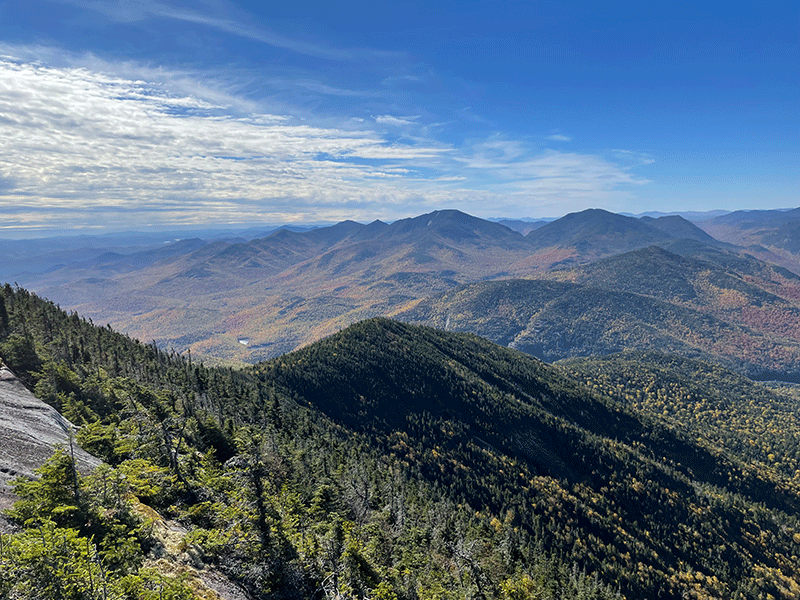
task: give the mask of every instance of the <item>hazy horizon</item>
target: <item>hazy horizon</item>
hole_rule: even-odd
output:
[[[195,225],[177,226],[166,224],[140,224],[135,227],[110,229],[99,226],[94,227],[65,229],[46,229],[38,230],[26,229],[15,231],[10,230],[0,231],[0,240],[27,240],[80,237],[95,238],[131,235],[138,235],[158,237],[173,234],[188,233],[208,233],[222,236],[230,233],[265,230],[276,230],[282,228],[293,228],[301,230],[332,226],[343,221],[320,221],[318,222],[272,223],[243,222],[239,223],[207,223]],[[620,212],[615,214],[636,218],[648,216],[654,217],[678,215],[692,221],[700,222],[733,212],[739,212],[720,209],[705,211],[647,211],[639,213]],[[530,222],[554,221],[566,215],[540,218],[507,216],[487,217],[478,217],[493,222],[511,221]],[[781,207],[772,209],[740,209],[745,212],[769,210],[780,211],[790,211],[797,207]],[[417,217],[428,213],[422,213],[396,219],[375,219],[389,224],[398,220]],[[366,225],[372,221],[362,220],[355,221]],[[442,208],[437,210],[460,210],[454,209]],[[583,210],[588,210],[597,207],[590,207]]]

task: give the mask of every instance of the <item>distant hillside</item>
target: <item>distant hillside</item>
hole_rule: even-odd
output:
[[[681,299],[695,298],[698,304],[717,305],[724,309],[724,302],[718,302],[699,280],[705,277],[716,288],[733,290],[746,295],[745,304],[759,304],[800,298],[800,276],[781,267],[767,263],[749,255],[697,242],[682,241],[666,244],[662,247],[649,247],[611,257],[572,269],[553,272],[551,276],[571,281],[590,283],[611,289],[625,290],[661,298],[667,300],[672,300],[670,285],[683,286],[689,295]],[[691,286],[695,292],[688,292],[687,286]]]
[[[787,224],[796,222],[800,220],[800,207],[789,210],[748,210],[736,211],[707,220],[698,222],[698,225],[716,238],[724,241],[741,245],[746,245],[757,243],[761,236],[767,235]]]
[[[774,232],[768,233],[763,236],[763,243],[770,247],[775,247],[796,255],[800,254],[800,217],[792,222],[779,225]]]
[[[696,252],[701,258],[696,258],[686,248],[682,256],[653,247],[609,258],[581,267],[563,275],[567,280],[610,290],[626,291],[670,302],[705,313],[730,324],[744,327],[774,342],[774,349],[763,356],[762,365],[772,360],[777,364],[783,362],[779,356],[784,354],[780,347],[800,342],[800,276],[781,268],[766,264],[751,257],[712,251]],[[743,346],[737,352],[743,357],[752,357]]]
[[[641,217],[640,220],[650,226],[660,230],[668,235],[672,238],[682,240],[689,239],[711,244],[716,241],[714,238],[697,226],[684,218],[676,215],[655,218],[649,217]]]
[[[692,357],[716,360],[756,377],[800,378],[800,276],[749,256],[742,256],[720,246],[686,240],[667,245],[674,253],[654,245],[569,269],[556,270],[544,276],[563,283],[562,287],[540,281],[513,281],[472,284],[425,299],[414,307],[395,313],[398,319],[458,331],[471,331],[503,345],[509,345],[547,360],[631,350],[663,350]]]
[[[751,252],[762,258],[765,251],[776,255],[781,265],[800,273],[800,222],[800,207],[789,210],[764,210],[738,211],[696,223],[704,230],[718,240],[741,246],[750,248]]]
[[[538,220],[532,221],[526,220],[504,219],[496,221],[499,223],[515,231],[517,231],[523,235],[526,235],[532,231],[541,227],[551,221],[549,220]]]
[[[671,234],[653,226],[642,220],[619,215],[598,209],[591,209],[567,215],[529,233],[526,238],[534,249],[557,248],[572,249],[577,257],[584,262],[602,256],[619,253],[665,241],[674,238]]]
[[[444,240],[456,242],[468,242],[493,246],[498,245],[506,245],[511,248],[518,247],[523,238],[520,234],[499,223],[495,223],[474,217],[457,210],[443,210],[412,218],[399,220],[380,231],[376,239],[388,242],[409,242],[414,244],[439,243]]]
[[[800,341],[719,319],[696,309],[625,291],[617,291],[562,282],[529,280],[508,280],[467,285],[422,301],[413,308],[398,313],[394,316],[401,320],[455,331],[475,333],[495,342],[515,348],[548,361],[578,356],[599,355],[634,349],[660,350],[708,360],[716,360],[753,376],[800,379]],[[680,280],[670,280],[663,272],[658,281],[675,299],[692,294],[694,288],[680,286]],[[796,309],[788,306],[789,315]],[[793,326],[792,320],[785,327]]]
[[[800,469],[800,398],[774,392],[722,367],[664,353],[634,352],[607,356],[564,360],[558,363],[578,380],[635,409],[659,418],[665,417],[675,423],[680,429],[702,437],[710,443],[761,465],[764,470],[774,469],[793,479]]]

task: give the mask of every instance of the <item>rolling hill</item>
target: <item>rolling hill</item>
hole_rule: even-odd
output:
[[[682,217],[677,215],[670,215],[654,218],[645,216],[640,218],[640,221],[665,233],[674,239],[681,240],[693,240],[709,244],[715,244],[717,240],[693,223]]]
[[[720,301],[719,295],[740,296],[738,306],[751,305],[782,304],[800,298],[800,276],[783,268],[758,260],[752,256],[700,243],[682,241],[668,244],[663,247],[653,246],[617,255],[569,270],[552,271],[551,276],[558,279],[610,289],[647,295],[667,301],[686,302],[697,308],[704,307],[725,310],[726,304],[737,303],[731,297],[728,302]]]
[[[549,361],[570,357],[633,350],[662,350],[721,363],[757,378],[776,378],[797,381],[800,375],[800,277],[788,270],[761,261],[752,256],[738,254],[723,246],[683,239],[665,245],[672,251],[654,245],[575,267],[556,270],[539,276],[546,280],[511,280],[468,284],[428,298],[407,309],[393,313],[398,319],[455,331],[470,331],[503,345],[509,345]]]
[[[615,256],[561,275],[568,280],[609,290],[625,291],[669,302],[712,316],[720,321],[744,328],[773,341],[773,349],[761,357],[762,366],[775,360],[776,370],[784,370],[787,364],[778,357],[785,354],[779,347],[788,347],[800,341],[800,277],[785,269],[764,263],[751,256],[743,256],[698,244],[676,249],[681,255],[654,247]],[[745,350],[745,345],[735,350],[741,357],[750,359],[752,355]]]
[[[572,250],[577,260],[583,262],[598,258],[673,239],[675,237],[661,228],[652,226],[648,221],[619,215],[600,209],[589,209],[581,212],[568,214],[529,233],[526,238],[534,249],[559,248]]]
[[[796,272],[800,272],[800,216],[800,207],[789,210],[763,210],[737,211],[696,223],[716,239],[743,247],[747,247],[750,252],[760,258],[779,264]]]
[[[800,207],[789,210],[745,210],[732,212],[698,223],[701,228],[718,240],[742,246],[759,245],[783,247],[788,240],[781,240],[781,235],[775,236],[776,232],[782,228],[793,228],[800,219]]]

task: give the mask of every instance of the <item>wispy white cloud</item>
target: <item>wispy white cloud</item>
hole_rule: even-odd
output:
[[[146,82],[149,87],[162,90],[167,95],[188,97],[215,107],[227,113],[256,114],[263,112],[263,106],[245,97],[240,93],[241,81],[229,79],[227,74],[208,71],[201,73],[195,70],[170,68],[132,61],[107,61],[92,53],[86,52],[74,53],[55,47],[36,44],[20,45],[11,45],[0,41],[0,59],[15,63],[38,65],[46,65],[54,69],[62,69],[82,71],[96,75],[103,75],[113,79],[127,80],[141,83]]]
[[[366,98],[375,98],[384,96],[383,94],[370,90],[360,90],[352,89],[336,86],[306,78],[299,77],[296,78],[270,79],[267,83],[276,88],[293,89],[305,90],[316,94],[343,97]]]
[[[237,12],[236,6],[231,3],[216,3],[224,6],[214,6],[214,10],[202,11],[209,2],[197,2],[191,10],[184,5],[156,0],[140,0],[133,2],[126,0],[59,0],[63,3],[97,12],[111,21],[125,23],[139,22],[154,18],[167,19],[209,27],[231,35],[256,41],[274,47],[305,55],[323,59],[343,61],[352,60],[355,56],[354,51],[315,44],[276,33],[263,26],[257,28],[244,19],[221,18],[215,15]]]
[[[198,224],[209,223],[395,218],[436,208],[456,206],[480,215],[497,214],[498,207],[515,205],[513,215],[536,198],[541,202],[585,202],[645,183],[631,173],[630,158],[623,164],[594,155],[555,152],[533,153],[524,143],[496,136],[459,149],[427,135],[417,116],[377,115],[371,121],[342,117],[338,125],[269,112],[254,102],[242,99],[232,88],[194,73],[131,63],[109,63],[91,55],[58,57],[51,48],[0,46],[0,209],[5,227],[118,226],[146,223]],[[403,142],[392,141],[397,128],[404,128]]]
[[[653,157],[646,153],[640,151],[636,151],[620,149],[614,149],[610,151],[614,158],[624,164],[627,164],[633,166],[638,166],[651,164],[656,161]]]
[[[389,115],[380,115],[373,117],[376,123],[383,125],[387,125],[397,127],[403,127],[415,125],[419,117],[417,116],[400,117]]]
[[[419,163],[449,152],[442,145],[401,145],[388,143],[371,131],[325,128],[271,115],[237,117],[218,113],[217,106],[198,98],[171,95],[160,87],[77,68],[56,68],[4,60],[0,62],[0,175],[5,183],[0,193],[0,205],[15,207],[18,211],[34,210],[42,219],[47,208],[61,215],[69,209],[80,215],[94,210],[115,208],[143,212],[162,211],[164,216],[180,212],[205,214],[207,218],[257,217],[273,203],[293,197],[295,211],[313,211],[320,205],[334,205],[341,200],[358,197],[368,206],[390,197],[401,199],[409,193],[379,181],[405,175],[396,162]]]
[[[632,165],[623,165],[598,154],[570,153],[551,150],[536,153],[528,151],[520,141],[494,139],[475,144],[469,152],[463,152],[456,158],[474,183],[483,182],[485,188],[494,191],[507,207],[518,210],[520,206],[553,207],[557,209],[555,215],[592,206],[605,206],[612,208],[610,203],[629,198],[632,190],[650,182],[632,173]]]
[[[555,133],[550,135],[545,138],[552,141],[565,142],[569,142],[573,139],[569,136],[564,134],[559,133]]]
[[[403,74],[386,77],[384,78],[381,83],[384,87],[396,87],[412,83],[419,83],[423,82],[425,78],[419,75]]]

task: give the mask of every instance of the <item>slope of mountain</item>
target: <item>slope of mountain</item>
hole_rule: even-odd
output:
[[[526,235],[532,231],[541,227],[551,221],[549,220],[536,220],[532,221],[528,220],[502,219],[495,221],[515,231],[517,231],[523,235]]]
[[[695,240],[681,239],[658,244],[660,248],[677,255],[704,261],[711,263],[719,267],[758,277],[764,278],[765,268],[785,273],[788,269],[779,265],[780,257],[764,249],[756,252],[757,256],[750,252],[752,248],[744,248],[721,242],[710,244]],[[786,275],[790,278],[797,277],[798,273],[792,272]]]
[[[711,244],[717,242],[714,238],[697,226],[679,215],[670,215],[654,218],[645,216],[640,218],[641,221],[667,234],[672,238],[680,240],[689,239]]]
[[[795,221],[779,225],[775,231],[764,235],[763,244],[771,247],[775,247],[796,255],[800,253],[800,216]]]
[[[83,426],[78,440],[108,460],[106,476],[85,484],[99,502],[114,502],[121,481],[150,505],[168,511],[188,529],[182,542],[203,563],[214,563],[256,598],[387,597],[408,600],[432,595],[444,598],[613,598],[617,588],[628,598],[792,597],[800,581],[797,550],[800,539],[800,496],[796,480],[748,461],[733,445],[724,450],[675,428],[653,413],[642,414],[575,381],[565,371],[474,336],[448,333],[381,319],[368,320],[299,351],[247,370],[210,369],[92,325],[20,290],[0,289],[6,311],[0,334],[0,354],[25,366],[20,375],[67,408]],[[119,522],[103,533],[102,565],[117,579],[136,567],[122,558],[136,555],[142,530],[116,538],[128,525]],[[22,513],[48,514],[62,525],[73,523],[73,512],[32,502],[55,485],[70,498],[71,482],[55,478],[28,487]],[[33,529],[10,542],[34,546],[40,531]],[[68,547],[66,533],[49,558],[56,561]],[[104,513],[111,519],[125,514],[118,509]]]
[[[224,598],[393,598],[409,600],[433,593],[444,599],[480,595],[488,599],[522,594],[569,600],[590,596],[599,600],[620,598],[613,589],[544,550],[519,528],[496,528],[497,515],[457,505],[426,479],[411,479],[409,468],[373,447],[363,434],[334,425],[320,413],[299,408],[296,400],[266,380],[232,369],[209,369],[90,324],[24,292],[7,287],[0,289],[7,317],[0,328],[0,356],[13,358],[29,381],[74,414],[83,425],[78,440],[104,457],[108,464],[98,476],[78,482],[82,504],[72,508],[73,486],[63,455],[47,465],[42,481],[20,489],[24,504],[15,506],[14,518],[33,516],[31,528],[3,539],[0,555],[4,568],[0,591],[15,593],[38,583],[38,597],[49,600],[80,590],[80,597],[99,597],[91,581],[108,581],[108,595],[117,595],[121,585],[134,597],[213,598],[195,581],[220,589],[205,565],[214,565],[245,591]],[[141,568],[142,550],[155,544],[157,552],[177,552],[190,563],[177,572],[162,558]],[[46,582],[39,583],[31,566],[37,548],[46,552]],[[164,523],[149,506],[181,519],[182,527],[172,524],[159,551]],[[145,503],[119,504],[133,492]],[[147,516],[150,525],[130,516],[130,508]],[[91,513],[96,502],[104,516]],[[44,530],[35,524],[52,519]],[[28,335],[24,340],[19,333],[24,324]],[[148,583],[162,576],[161,586]]]
[[[459,242],[467,241],[474,244],[518,248],[523,238],[520,234],[501,224],[480,219],[456,210],[443,210],[412,218],[396,221],[380,232],[378,239],[382,241],[403,242],[425,245],[431,243],[440,243],[444,241]]]
[[[800,278],[788,270],[702,242],[683,240],[667,246],[675,252],[655,246],[629,252],[570,269],[550,272],[548,278],[579,284],[583,287],[557,287],[537,281],[518,281],[483,283],[460,288],[424,300],[412,308],[394,313],[399,319],[459,331],[469,331],[549,360],[637,349],[661,349],[689,356],[719,360],[752,376],[796,379],[800,373]]]
[[[704,286],[733,291],[745,296],[741,303],[759,305],[793,300],[800,297],[800,276],[780,267],[760,261],[754,257],[716,248],[705,244],[682,241],[660,247],[655,246],[617,255],[567,271],[554,272],[552,276],[571,281],[590,284],[616,290],[629,291],[668,300],[694,300],[697,306],[712,306],[720,304]],[[677,286],[682,292],[673,292],[669,286]]]
[[[707,220],[727,214],[732,211],[718,209],[707,211],[683,211],[675,212],[653,211],[648,211],[641,213],[620,213],[626,216],[630,216],[639,218],[644,217],[657,218],[667,216],[679,216],[691,222],[695,222]]]
[[[763,470],[777,470],[790,479],[800,477],[800,397],[772,391],[736,373],[714,365],[668,354],[635,352],[599,357],[569,359],[558,363],[578,380],[642,412],[658,417],[667,417],[682,430],[703,438],[712,444],[760,465]]]
[[[781,268],[766,264],[752,257],[741,257],[730,253],[710,251],[702,252],[702,259],[693,258],[684,248],[684,257],[655,247],[613,257],[576,269],[566,277],[571,281],[612,290],[626,291],[667,301],[711,315],[724,322],[744,327],[774,341],[775,352],[784,343],[800,342],[800,276]]]
[[[182,231],[149,233],[137,232],[125,232],[102,235],[78,235],[16,240],[0,239],[0,251],[5,259],[0,266],[0,281],[17,281],[27,273],[36,274],[46,273],[67,267],[75,269],[88,265],[102,256],[105,263],[112,263],[114,258],[124,261],[127,256],[138,255],[140,267],[153,262],[140,260],[165,250],[169,252],[181,247],[175,243],[188,239],[200,239],[218,241],[225,240],[229,243],[266,236],[271,230],[261,230],[259,235],[254,231],[199,230],[191,232]]]
[[[409,465],[420,479],[434,479],[445,493],[480,510],[505,511],[513,507],[523,529],[540,522],[552,537],[549,542],[581,557],[582,564],[596,564],[631,597],[669,597],[680,594],[683,564],[718,581],[700,585],[705,594],[734,595],[752,575],[730,568],[752,550],[762,557],[756,560],[782,565],[778,576],[794,582],[799,575],[789,554],[776,563],[747,541],[746,513],[739,513],[724,496],[734,488],[747,499],[767,502],[779,521],[800,509],[797,483],[764,484],[768,476],[653,420],[644,419],[576,384],[557,369],[471,336],[455,335],[378,319],[351,326],[344,332],[256,368],[257,374],[355,431],[366,432],[383,451]],[[685,527],[700,511],[705,534],[687,539]],[[637,576],[614,564],[621,552],[627,565],[640,565]],[[559,534],[549,529],[547,523],[558,523]],[[573,533],[565,539],[561,536],[565,528]],[[797,519],[788,517],[792,532]]]
[[[800,221],[800,207],[789,210],[750,210],[736,211],[707,220],[698,222],[699,226],[718,240],[736,244],[741,246],[760,245],[765,236],[769,237],[777,230],[786,225]]]
[[[751,252],[760,258],[766,258],[770,254],[778,258],[771,260],[800,274],[800,235],[800,207],[789,210],[766,210],[738,211],[696,223],[704,230],[718,240],[749,248]]]
[[[499,344],[510,346],[548,361],[635,349],[661,350],[708,360],[715,360],[754,376],[796,380],[800,378],[800,340],[725,321],[692,308],[633,293],[554,281],[524,280],[508,280],[469,284],[419,302],[415,307],[396,313],[394,317],[404,321],[455,331],[476,333]],[[657,282],[675,298],[690,296],[694,289],[661,276]],[[795,322],[787,320],[782,329],[790,331]],[[789,305],[785,313],[793,316],[795,308]]]

